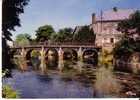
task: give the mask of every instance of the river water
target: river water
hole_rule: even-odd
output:
[[[3,80],[3,84],[7,84],[11,86],[17,91],[18,91],[20,98],[92,98],[94,93],[93,88],[90,86],[86,86],[81,84],[80,82],[72,80],[70,81],[66,81],[62,80],[61,75],[54,73],[47,75],[41,75],[37,72],[32,70],[24,72],[22,72],[18,70],[13,70],[12,73],[12,78],[4,78]]]

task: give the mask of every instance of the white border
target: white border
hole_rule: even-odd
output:
[[[1,64],[0,71],[0,78],[1,76],[0,81],[1,81],[0,84],[0,88],[1,86],[0,91],[0,98],[2,98],[2,0],[0,0],[0,66]]]
[[[1,37],[0,40],[0,47],[1,45],[0,50],[1,54],[0,55],[0,65],[1,63],[0,72],[0,78],[1,76],[0,81],[1,81],[0,84],[0,88],[1,86],[0,91],[0,99],[2,99],[2,0],[0,0],[0,34],[1,32],[0,37]],[[139,98],[94,98],[96,99],[92,98],[89,98],[90,99],[97,100],[101,99],[99,100],[140,100]],[[67,100],[65,99],[72,100],[82,100],[80,99],[88,100],[88,98],[87,99],[83,98],[75,99],[77,98],[71,99],[73,98],[65,98],[62,100]],[[55,100],[59,100],[57,99],[52,99]],[[62,99],[61,97],[60,99]],[[30,100],[32,100],[31,98]],[[47,98],[46,97],[46,99],[47,99]],[[5,100],[6,100],[6,99],[5,98]],[[18,99],[17,98],[17,100],[18,100]],[[28,100],[29,100],[29,99],[28,98]],[[48,98],[48,100],[49,100],[49,99]]]

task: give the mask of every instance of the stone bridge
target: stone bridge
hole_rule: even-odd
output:
[[[68,58],[64,56],[66,55],[70,57],[75,60],[78,60],[80,57],[80,59],[84,59],[88,57],[91,57],[95,59],[96,63],[97,63],[98,56],[100,52],[101,48],[102,47],[98,47],[94,45],[27,45],[29,46],[25,46],[23,47],[19,46],[11,47],[11,50],[14,51],[14,55],[21,55],[25,56],[25,57],[28,61],[31,57],[31,52],[34,50],[39,51],[37,52],[41,53],[41,51],[45,53],[45,56],[49,58],[48,56],[53,55],[51,52],[48,51],[53,51],[58,57],[58,59],[61,59]]]

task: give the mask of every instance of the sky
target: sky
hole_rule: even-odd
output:
[[[20,15],[21,23],[21,27],[16,27],[16,30],[13,34],[12,38],[15,39],[16,35],[26,33],[30,34],[34,39],[35,35],[35,32],[38,28],[39,27],[47,24],[52,25],[55,30],[56,31],[57,31],[61,28],[67,27],[71,27],[73,28],[76,26],[87,25],[91,24],[91,17],[92,13],[96,13],[96,14],[100,13],[101,9],[103,11],[113,9],[111,8],[116,7],[119,9],[140,9],[140,1],[138,0],[30,0],[29,4],[26,6],[24,10],[25,10],[23,14]]]

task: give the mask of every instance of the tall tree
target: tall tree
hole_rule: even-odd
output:
[[[16,45],[21,46],[29,45],[32,40],[30,35],[26,33],[24,34],[19,34],[16,36],[16,40],[15,41]]]
[[[8,39],[10,41],[12,41],[11,37],[12,35],[11,31],[15,31],[15,26],[21,26],[20,23],[19,15],[22,13],[24,13],[24,6],[26,6],[28,4],[29,0],[2,0],[2,64],[3,68],[7,68],[10,69],[12,67],[11,62],[11,54],[9,48],[9,46],[7,44]]]
[[[118,24],[118,30],[122,32],[123,34],[124,32],[126,37],[127,36],[129,38],[140,38],[140,11],[136,11],[135,13],[130,16],[130,18],[122,21]]]
[[[95,41],[95,35],[93,30],[92,29],[91,30],[89,26],[85,25],[86,26],[82,26],[76,29],[74,33],[74,38],[73,36],[74,41],[82,43],[88,43],[86,42],[90,43],[94,43]],[[77,31],[76,32],[76,30],[77,30]]]
[[[39,27],[37,31],[36,32],[36,40],[40,42],[48,41],[51,37],[51,35],[55,33],[55,32],[52,26],[50,25],[45,25],[40,27]]]
[[[114,49],[115,57],[119,58],[127,55],[128,56],[132,54],[130,53],[137,52],[135,51],[140,52],[140,11],[136,11],[135,13],[130,16],[130,18],[122,21],[118,24],[118,30],[122,32],[123,34],[124,32],[124,35],[121,40],[122,41],[119,41],[116,45]]]
[[[55,42],[71,42],[72,40],[73,32],[72,34],[73,30],[72,28],[62,28],[64,29],[60,29],[56,35],[55,33],[52,37],[52,40]]]

